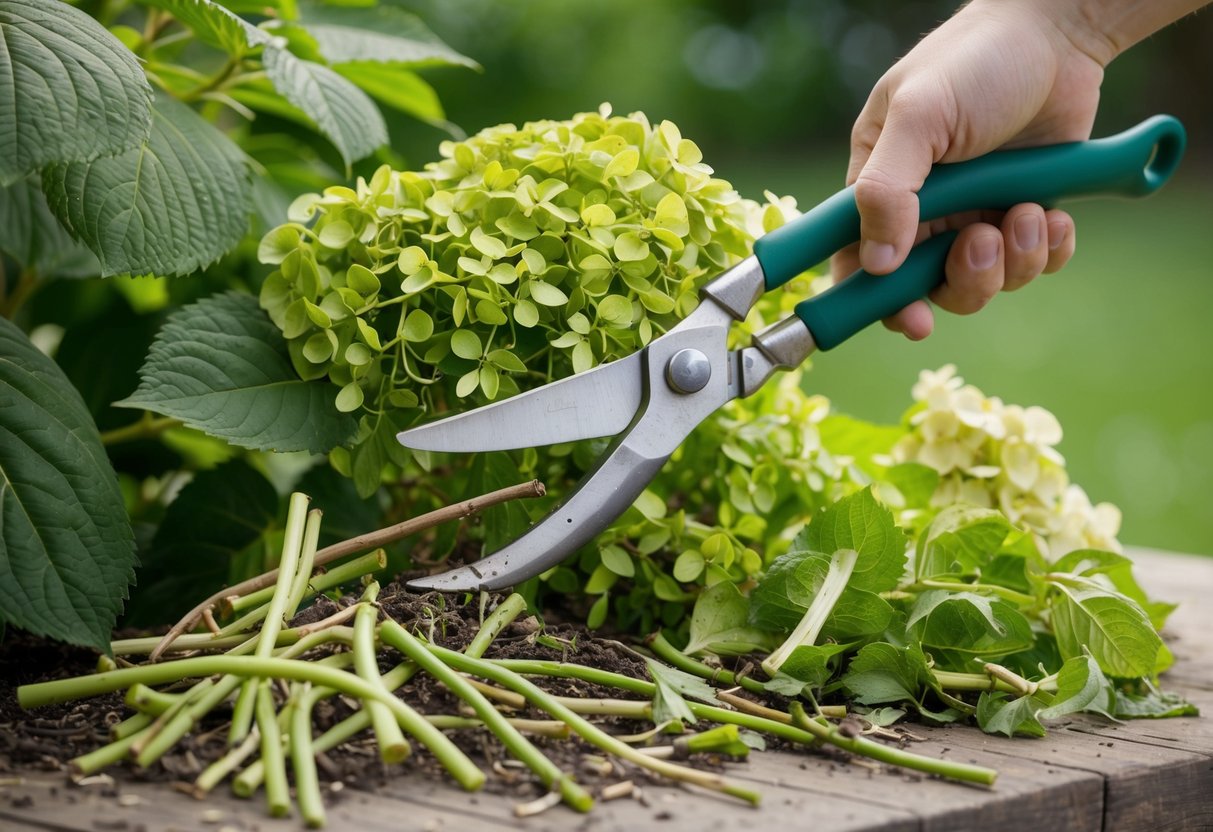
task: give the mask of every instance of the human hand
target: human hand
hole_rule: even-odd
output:
[[[947,259],[946,279],[929,297],[945,310],[965,315],[981,309],[998,291],[1018,289],[1043,272],[1054,272],[1066,264],[1074,253],[1076,232],[1070,214],[1032,204],[1019,204],[1007,211],[968,212],[920,224],[917,193],[934,162],[960,162],[1000,148],[1083,140],[1089,137],[1096,110],[1104,62],[1081,46],[1047,11],[1048,5],[1024,0],[974,0],[922,41],[882,77],[873,90],[854,127],[847,181],[853,185],[861,220],[861,242],[836,254],[832,268],[837,281],[860,266],[876,275],[896,270],[916,242],[947,229],[960,230]],[[928,336],[933,328],[933,311],[925,301],[917,301],[884,322],[914,340]]]

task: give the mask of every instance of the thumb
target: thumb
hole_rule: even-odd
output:
[[[938,155],[928,122],[916,108],[900,106],[894,101],[871,151],[855,179],[855,199],[860,216],[861,239],[858,256],[861,266],[871,274],[890,273],[903,262],[914,243],[919,221],[919,203],[917,194]]]

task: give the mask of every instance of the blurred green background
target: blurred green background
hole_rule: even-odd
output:
[[[1147,201],[1072,204],[1078,225],[1079,251],[1064,273],[1043,277],[1023,292],[1004,295],[977,317],[940,316],[935,336],[915,345],[877,327],[816,361],[808,383],[843,410],[867,419],[893,421],[906,406],[918,370],[953,362],[968,381],[1009,402],[1043,405],[1057,414],[1067,432],[1062,445],[1072,476],[1097,501],[1113,501],[1125,512],[1121,538],[1126,543],[1213,554],[1213,204],[1213,15],[1206,13],[1156,35],[1110,65],[1095,136],[1119,131],[1158,111],[1183,118],[1190,132],[1190,152],[1172,185]],[[485,65],[483,75],[456,71],[431,73],[452,122],[469,132],[503,121],[564,117],[609,101],[617,111],[644,110],[653,120],[671,118],[704,149],[706,161],[747,196],[760,198],[764,189],[795,196],[805,209],[842,186],[851,123],[882,71],[953,10],[955,3],[788,0],[691,2],[687,0],[414,0],[410,3],[446,41]],[[394,143],[413,166],[429,160],[443,135],[410,122],[394,130]]]

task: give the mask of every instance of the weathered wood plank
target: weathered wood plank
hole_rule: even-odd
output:
[[[876,830],[883,832],[916,832],[921,828],[913,813],[902,807],[871,803],[824,789],[809,789],[790,778],[782,782],[759,778],[762,803],[754,809],[733,799],[699,789],[684,789],[649,783],[641,772],[633,778],[645,796],[644,802],[630,799],[598,804],[591,816],[594,832],[633,832],[663,821],[699,830],[735,830],[740,823],[757,823],[796,827],[810,814],[822,829],[857,832]],[[463,795],[440,783],[390,781],[376,793],[405,803],[417,802],[451,811],[475,811],[477,815],[487,814],[489,819],[510,817],[517,799],[491,794]],[[526,829],[542,832],[570,829],[571,813],[561,809],[526,821]],[[752,762],[727,765],[722,773],[735,781],[751,780]],[[794,765],[795,756],[789,754],[784,766]],[[772,754],[758,754],[756,760],[776,757]]]
[[[929,756],[957,759],[998,769],[998,780],[992,789],[887,769],[877,771],[857,765],[842,764],[817,754],[794,755],[789,753],[755,755],[736,776],[767,784],[787,785],[822,794],[844,794],[868,804],[906,809],[918,817],[922,832],[941,830],[1026,829],[1039,825],[1076,832],[1099,832],[1102,823],[1103,777],[1080,770],[1048,769],[1035,761],[1018,760],[981,750],[968,750],[959,758],[950,739],[952,730],[914,727],[914,733],[927,739],[910,744],[909,750]]]
[[[1104,783],[1104,831],[1131,830],[1135,832],[1161,829],[1192,830],[1213,828],[1213,761],[1209,755],[1129,740],[1119,740],[1061,727],[1038,739],[1009,738],[985,735],[971,730],[956,730],[953,736],[957,748],[967,752],[985,751],[1038,764],[1048,772],[1069,769],[1089,772],[1102,776]]]

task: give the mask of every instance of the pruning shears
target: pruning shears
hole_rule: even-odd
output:
[[[463,452],[506,450],[616,435],[595,465],[559,505],[511,543],[475,563],[409,582],[411,589],[455,591],[503,589],[543,573],[586,544],[630,506],[688,434],[708,415],[730,400],[754,394],[775,372],[799,366],[814,350],[829,350],[863,329],[929,293],[943,280],[945,257],[956,234],[942,234],[918,244],[896,272],[880,277],[861,271],[795,307],[795,314],[754,335],[751,347],[727,350],[728,327],[744,318],[763,293],[775,289],[859,238],[860,221],[851,187],[824,200],[799,218],[757,240],[750,256],[703,287],[699,306],[687,318],[635,354],[498,402],[401,432],[397,439],[407,447],[426,451]],[[1185,132],[1178,119],[1160,114],[1118,135],[1097,140],[998,152],[965,162],[935,166],[918,193],[922,221],[976,209],[1004,210],[1024,201],[1050,206],[1065,198],[1100,196],[1142,197],[1160,188],[1173,173],[1185,149]]]

